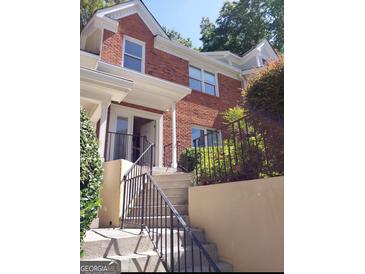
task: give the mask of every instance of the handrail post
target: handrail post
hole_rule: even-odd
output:
[[[142,201],[141,218],[141,234],[142,234],[144,227],[144,215],[145,199],[145,184],[147,177],[146,179],[146,174],[142,174],[144,175],[139,178],[142,178],[142,193],[141,191],[142,195]]]
[[[125,203],[126,197],[126,180],[127,176],[125,174],[123,177],[123,181],[120,183],[123,184],[124,182],[123,191],[123,201],[122,214],[122,218],[121,223],[122,221],[121,228],[122,229],[124,228],[124,224],[125,216],[124,217],[125,211],[125,205],[126,201]]]
[[[170,208],[170,256],[171,272],[174,272],[174,250],[173,233],[173,212]]]
[[[151,152],[150,167],[150,173],[152,176],[153,162],[153,153],[154,149],[153,151],[154,146],[154,144],[151,148]]]
[[[195,167],[196,173],[195,171],[196,175],[196,183],[198,186],[198,158],[197,154],[198,156],[197,152],[196,139],[194,140],[193,141],[195,152]]]

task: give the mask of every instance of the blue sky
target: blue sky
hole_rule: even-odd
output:
[[[161,25],[179,32],[183,37],[191,39],[194,47],[198,47],[201,46],[200,35],[200,24],[202,17],[208,17],[213,23],[217,19],[220,10],[226,0],[142,0]]]

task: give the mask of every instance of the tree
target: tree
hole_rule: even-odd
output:
[[[99,192],[103,175],[102,163],[98,151],[98,144],[94,128],[90,124],[89,119],[84,109],[80,109],[80,244],[83,242],[86,232],[89,228],[92,221],[97,217],[97,213],[100,206],[100,197]],[[82,256],[83,254],[82,248],[80,252]]]
[[[266,38],[279,50],[283,51],[283,0],[240,0],[232,2],[225,2],[221,10],[218,18],[214,24],[209,19],[204,17],[201,22],[201,37],[200,39],[203,43],[202,51],[228,50],[239,55],[242,55],[256,45],[261,39]]]
[[[169,29],[165,27],[163,27],[163,29],[167,35],[171,40],[174,40],[179,43],[187,47],[192,48],[192,42],[190,38],[183,38],[180,33],[172,29]]]
[[[112,6],[118,4],[119,4],[124,2],[128,0],[80,0],[80,32],[84,28],[96,10],[99,9]]]

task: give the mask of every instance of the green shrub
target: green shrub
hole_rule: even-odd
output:
[[[243,93],[244,97],[244,101],[243,106],[244,108],[252,118],[258,117],[259,119],[284,120],[284,57],[280,55],[278,60],[269,62],[267,66],[264,68],[251,79]]]
[[[90,125],[88,117],[85,111],[81,108],[80,113],[80,246],[84,238],[87,230],[88,230],[92,221],[97,217],[97,213],[100,206],[100,197],[99,193],[103,175],[102,163],[98,151],[98,144],[95,131],[91,125]],[[83,253],[80,247],[80,255],[84,254]]]

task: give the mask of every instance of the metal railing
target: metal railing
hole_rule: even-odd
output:
[[[183,146],[180,141],[177,141],[177,165],[179,169],[180,167],[183,171],[190,172],[195,168],[193,167],[195,167],[189,156],[189,148]],[[164,167],[168,167],[172,165],[172,143],[171,143],[164,146]]]
[[[195,168],[196,180],[197,184],[205,184],[254,179],[283,175],[283,148],[273,149],[276,140],[279,147],[282,138],[273,139],[266,134],[261,132],[257,132],[254,126],[248,122],[244,117],[229,124],[225,127],[221,129],[221,135],[214,132],[206,134],[193,140]],[[266,146],[270,137],[270,147]]]
[[[121,159],[127,159],[133,162],[137,159],[146,148],[145,136],[142,136],[117,132],[107,132],[106,145],[105,157],[106,161],[116,160]]]
[[[152,166],[154,145],[150,144],[142,154],[126,173],[123,178],[124,188],[123,198],[122,229],[131,225],[147,232],[153,244],[155,250],[158,254],[165,269],[169,272],[220,272],[220,270],[207,251],[197,237],[177,211],[152,177]]]

